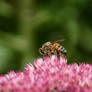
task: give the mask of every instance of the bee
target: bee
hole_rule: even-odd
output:
[[[47,42],[42,45],[42,48],[39,48],[39,51],[41,55],[46,56],[57,55],[58,57],[62,56],[66,56],[67,52],[65,48],[58,43],[63,41],[65,40],[56,40],[58,41],[51,42]]]

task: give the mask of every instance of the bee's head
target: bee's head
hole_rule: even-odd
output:
[[[47,47],[52,44],[50,43],[52,42],[47,42],[43,44],[42,48]]]

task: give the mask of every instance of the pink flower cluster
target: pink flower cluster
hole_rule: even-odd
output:
[[[81,64],[79,65],[75,63],[76,64],[69,64],[68,66],[66,58],[62,57],[61,56],[59,60],[56,56],[52,56],[49,58],[46,57],[42,58],[44,59],[40,58],[34,61],[34,65],[27,64],[25,68],[24,72],[20,72],[14,73],[16,72],[12,71],[7,74],[3,76],[2,74],[0,77],[0,92],[92,92],[92,65],[86,64]]]

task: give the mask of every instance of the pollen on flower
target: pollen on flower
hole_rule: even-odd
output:
[[[16,72],[12,71],[5,75],[0,75],[0,92],[92,92],[92,65],[86,64],[79,64],[79,65],[75,63],[76,64],[67,64],[67,59],[64,57],[60,57],[58,60],[58,57],[53,55],[54,56],[48,57],[40,58],[34,61],[34,65],[30,64],[27,64],[24,70],[24,72]]]

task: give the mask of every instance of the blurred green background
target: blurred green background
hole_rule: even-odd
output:
[[[49,41],[53,41],[63,39],[65,39],[65,41],[61,43],[67,50],[68,52],[67,59],[68,57],[68,63],[81,62],[92,63],[92,1],[90,0],[0,0],[0,73],[6,73],[12,70],[18,71],[21,70],[21,72],[24,68],[25,64],[30,62],[33,63],[33,60],[38,58],[39,57],[43,57],[39,54],[38,50],[42,45],[44,42]]]

